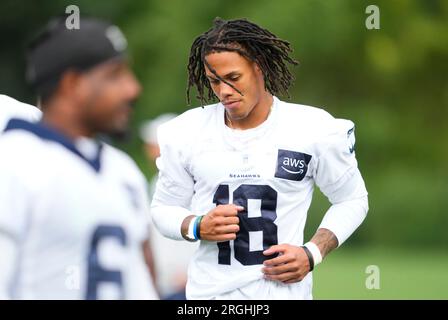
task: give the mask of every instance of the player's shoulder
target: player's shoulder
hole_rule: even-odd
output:
[[[293,120],[298,120],[302,122],[308,122],[312,121],[314,122],[325,121],[329,121],[335,118],[327,111],[324,108],[307,105],[296,103],[288,102],[280,100],[277,100],[279,111],[281,117],[286,118]]]
[[[160,126],[158,130],[158,138],[164,140],[166,139],[171,140],[178,140],[191,139],[195,136],[200,134],[205,128],[213,122],[217,114],[217,104],[212,104],[201,107],[196,107],[188,110]]]
[[[137,166],[134,160],[125,152],[105,142],[101,142],[103,150],[102,151],[105,155],[106,157],[123,166],[135,169]]]
[[[0,94],[0,125],[2,126],[1,130],[11,118],[19,118],[24,119],[30,121],[36,121],[40,119],[42,114],[40,110],[36,107],[19,101],[9,96]]]
[[[290,123],[292,127],[299,128],[297,129],[305,130],[311,134],[315,134],[319,136],[324,136],[336,134],[342,132],[346,132],[354,128],[354,123],[350,120],[337,118],[335,117],[322,107],[318,107],[307,105],[282,101],[278,100],[280,123]]]
[[[105,142],[102,142],[102,151],[104,156],[102,160],[107,161],[108,168],[115,171],[122,172],[124,176],[134,176],[139,178],[139,179],[143,177],[143,174],[134,160],[125,152]]]
[[[38,136],[35,131],[36,124],[31,122],[24,119],[17,118],[13,118],[8,120],[3,130],[4,130],[0,136],[0,150],[2,150],[2,154],[6,153],[8,150],[8,154],[14,152],[24,152],[28,149],[39,145],[35,142],[43,141]]]
[[[32,124],[24,120],[14,119],[9,121],[5,131],[0,136],[0,148],[2,156],[0,159],[0,166],[3,172],[7,170],[18,172],[22,175],[37,174],[44,171],[44,168],[47,168],[48,164],[44,159],[48,153],[47,144],[34,133],[25,129],[22,130],[18,127],[12,127],[11,124],[15,124],[15,122],[20,125]]]

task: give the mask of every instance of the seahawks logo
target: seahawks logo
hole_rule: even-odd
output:
[[[349,144],[348,149],[349,147],[349,152],[352,153],[355,151],[355,135],[353,134],[354,132],[355,127],[354,127],[349,130],[348,129],[347,135],[348,141],[349,139]]]

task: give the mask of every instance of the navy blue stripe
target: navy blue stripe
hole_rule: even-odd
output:
[[[85,161],[97,172],[99,172],[101,168],[101,164],[100,160],[102,151],[103,144],[99,144],[98,152],[96,157],[92,160],[85,157],[75,146],[71,140],[62,134],[55,130],[45,125],[41,122],[37,123],[32,123],[24,120],[18,119],[11,119],[8,123],[4,131],[17,130],[24,130],[34,134],[40,138],[44,140],[52,141],[58,143],[64,147],[68,150],[75,154]]]

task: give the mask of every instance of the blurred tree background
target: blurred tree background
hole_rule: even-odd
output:
[[[2,41],[0,55],[0,92],[29,103],[34,103],[33,94],[25,84],[23,50],[27,39],[52,16],[64,13],[67,5],[74,4],[79,6],[81,13],[109,19],[121,27],[128,39],[134,69],[144,89],[136,108],[133,123],[134,139],[121,147],[131,154],[149,178],[155,170],[148,165],[142,151],[142,143],[138,138],[138,126],[145,120],[166,112],[181,112],[199,105],[196,100],[188,107],[185,100],[186,68],[190,46],[195,37],[210,28],[213,18],[217,16],[228,19],[245,17],[267,28],[277,35],[291,42],[295,58],[300,61],[300,66],[293,69],[297,81],[290,92],[291,101],[324,108],[335,116],[353,120],[357,128],[357,157],[369,191],[370,210],[367,220],[348,242],[352,246],[373,245],[388,248],[403,247],[418,251],[430,247],[446,254],[448,250],[448,215],[444,210],[448,205],[448,1],[426,0],[365,1],[285,0],[208,1],[202,0],[65,1],[59,0],[45,1],[1,0],[0,5],[0,32]],[[313,234],[328,205],[326,199],[317,191],[309,216],[306,240]],[[365,26],[366,6],[376,4],[380,10],[380,30],[368,30]]]

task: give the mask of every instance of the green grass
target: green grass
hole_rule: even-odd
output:
[[[408,250],[385,248],[358,248],[354,249],[342,246],[328,256],[322,264],[317,267],[314,273],[314,288],[313,293],[314,299],[448,299],[448,250],[430,251],[423,249]],[[368,265],[378,265],[380,277],[380,289],[366,289],[366,281],[371,274],[365,272]]]

